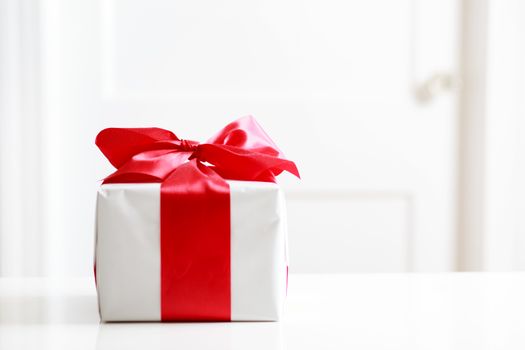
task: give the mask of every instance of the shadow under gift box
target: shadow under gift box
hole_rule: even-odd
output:
[[[160,238],[160,183],[127,183],[123,184],[105,184],[100,187],[97,197],[95,262],[100,313],[102,321],[161,321],[161,261]],[[287,268],[287,232],[284,196],[278,185],[269,182],[227,181],[230,187],[230,204],[231,226],[230,232],[231,282],[231,321],[276,321],[280,319],[286,294]]]

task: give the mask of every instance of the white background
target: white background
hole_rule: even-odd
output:
[[[93,142],[98,131],[109,126],[131,127],[156,126],[170,129],[183,138],[204,140],[236,117],[252,113],[301,171],[303,180],[281,179],[288,199],[292,272],[355,272],[434,271],[525,268],[522,210],[524,162],[521,154],[525,89],[523,6],[517,1],[422,1],[410,0],[338,1],[168,1],[110,0],[106,1],[26,0],[1,0],[0,13],[0,275],[91,275],[92,268],[94,200],[98,181],[112,170]]]

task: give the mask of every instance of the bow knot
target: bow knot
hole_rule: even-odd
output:
[[[195,141],[190,140],[180,139],[180,146],[179,150],[182,152],[193,152],[196,150],[199,143]]]

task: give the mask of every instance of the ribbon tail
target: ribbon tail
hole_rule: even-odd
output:
[[[215,144],[202,144],[197,147],[194,157],[213,164],[215,171],[225,178],[238,180],[251,181],[269,181],[274,182],[275,177],[284,171],[287,171],[300,178],[299,172],[294,162],[289,160],[262,153],[250,151],[234,146]]]

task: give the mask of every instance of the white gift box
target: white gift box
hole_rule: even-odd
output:
[[[127,183],[123,184],[103,184],[97,194],[95,256],[97,288],[101,320],[106,321],[161,321],[161,270],[160,235],[160,183]],[[230,186],[231,239],[230,243],[231,271],[231,321],[275,321],[281,318],[287,285],[287,235],[285,202],[281,189],[275,183],[239,181],[227,181]]]

